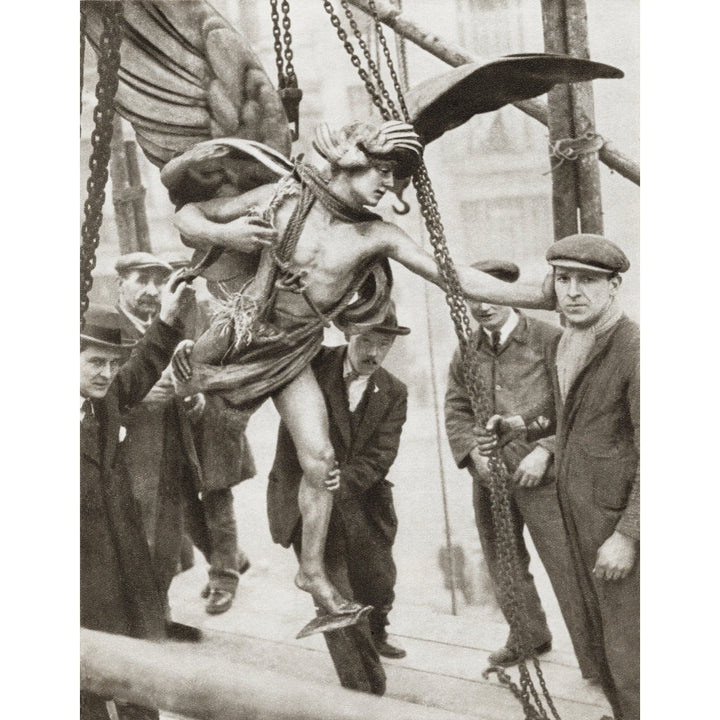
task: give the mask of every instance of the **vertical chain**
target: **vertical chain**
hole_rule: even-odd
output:
[[[347,32],[342,26],[341,20],[335,12],[334,8],[330,0],[323,0],[323,6],[330,18],[331,25],[335,28],[337,35],[350,58],[351,63],[356,69],[373,103],[384,120],[390,120],[392,116],[383,103],[382,98],[368,73],[362,66],[361,60],[355,52],[354,46],[348,38]]]
[[[401,86],[403,93],[409,88],[409,75],[407,61],[407,55],[405,39],[402,35],[395,33],[396,47],[396,52],[400,72]],[[403,8],[402,0],[391,0],[391,4],[398,9],[401,13]]]
[[[88,296],[93,284],[92,272],[96,264],[96,252],[99,241],[99,233],[102,222],[102,209],[104,204],[113,129],[114,100],[118,85],[118,71],[120,60],[121,28],[123,9],[121,2],[102,2],[103,29],[98,48],[98,80],[95,93],[97,102],[94,112],[94,129],[91,136],[92,149],[89,161],[90,175],[87,182],[88,195],[84,205],[85,218],[81,229],[80,268],[80,321],[82,326],[89,300]]]
[[[292,87],[297,87],[297,79],[294,68],[293,61],[293,53],[291,45],[292,41],[291,28],[289,0],[282,0],[281,8],[283,15],[282,21],[284,49],[283,53],[285,61],[285,74],[287,86]]]
[[[283,57],[283,49],[281,39],[280,19],[278,11],[277,0],[269,0],[271,9],[272,30],[274,40],[273,45],[275,53],[275,62],[278,74],[278,89],[285,88],[285,77]]]
[[[291,25],[289,0],[282,0],[280,7],[282,14],[282,21],[278,9],[278,0],[269,0],[271,11],[273,46],[275,54],[275,62],[278,74],[278,88],[283,89],[287,87],[297,87],[297,77],[294,69],[293,60]]]

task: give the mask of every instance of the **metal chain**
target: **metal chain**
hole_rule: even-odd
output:
[[[278,0],[269,0],[271,9],[272,30],[274,40],[273,45],[275,53],[275,62],[278,73],[278,88],[297,87],[297,77],[294,69],[293,60],[291,25],[289,0],[282,0],[280,7],[283,16],[281,22],[278,10]]]
[[[382,47],[384,56],[385,56],[388,69],[390,73],[400,106],[401,106],[404,121],[409,121],[409,113],[404,100],[404,95],[397,76],[392,59],[382,27],[374,0],[369,0],[369,7],[371,11],[378,39]],[[395,119],[401,119],[398,115]]]
[[[283,49],[281,39],[280,17],[278,11],[277,0],[269,0],[271,8],[271,18],[273,27],[272,31],[274,40],[273,44],[275,53],[275,62],[278,74],[278,89],[285,87],[285,76],[283,56]]]
[[[330,17],[330,21],[350,58],[352,64],[356,69],[373,103],[376,107],[384,120],[391,120],[392,116],[383,103],[382,97],[376,88],[367,71],[362,67],[362,63],[359,57],[355,52],[354,47],[341,23],[340,17],[336,14],[333,6],[330,0],[323,0],[323,7]]]
[[[121,26],[123,14],[122,2],[102,2],[103,29],[98,48],[98,80],[95,92],[97,103],[93,113],[94,127],[91,137],[92,150],[89,161],[90,175],[87,182],[87,198],[84,204],[85,217],[81,231],[82,242],[80,252],[80,321],[82,327],[89,300],[88,296],[93,284],[92,272],[96,264],[96,252],[99,241],[99,233],[102,222],[102,209],[104,204],[113,130],[114,100],[118,85],[118,71],[120,62]]]
[[[409,86],[409,74],[408,70],[406,45],[404,37],[396,32],[395,36],[396,44],[396,54],[398,59],[398,63],[400,71],[401,85],[403,92],[407,90]],[[402,0],[391,0],[391,3],[401,14],[403,9]]]
[[[362,51],[369,69],[375,79],[377,90],[385,102],[385,106],[390,112],[392,119],[400,120],[400,116],[383,80],[379,66],[373,59],[368,45],[362,35],[347,0],[339,0],[342,6],[354,35]]]
[[[472,335],[467,307],[457,272],[449,252],[437,202],[425,163],[421,161],[413,179],[421,211],[429,234],[435,260],[445,289],[446,299],[462,353],[464,377],[476,420],[484,425],[491,413],[488,391],[480,373],[480,354],[470,341]],[[489,460],[491,483],[491,509],[498,540],[498,558],[501,571],[501,590],[508,612],[508,620],[522,656],[533,653],[528,638],[529,624],[524,599],[515,589],[520,575],[519,554],[511,524],[509,476],[501,458],[497,451]],[[340,0],[377,85],[370,79],[329,0],[324,0],[323,4],[342,43],[375,105],[385,120],[400,118],[350,11],[346,0]],[[524,659],[519,663],[520,687],[517,695],[522,704],[527,720],[548,720]],[[378,40],[383,50],[404,119],[409,122],[409,114],[382,28],[374,1],[368,0]],[[548,692],[538,660],[534,657],[534,666],[544,694],[556,720],[560,720]],[[533,707],[531,695],[537,706]]]
[[[291,45],[292,42],[290,14],[290,6],[288,0],[282,0],[281,8],[283,15],[282,24],[284,32],[283,35],[283,40],[285,44],[284,52],[285,66],[285,73],[288,86],[293,87],[297,87],[297,79],[294,68],[293,61],[293,53]]]

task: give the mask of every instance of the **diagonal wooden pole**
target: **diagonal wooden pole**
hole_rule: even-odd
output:
[[[485,63],[489,61],[469,52],[460,46],[439,36],[431,30],[409,18],[401,11],[383,0],[374,0],[379,20],[398,34],[441,60],[454,67],[470,62]],[[635,184],[640,185],[640,169],[639,164],[621,152],[614,143],[606,140],[598,154],[599,160],[607,166]],[[548,109],[546,103],[536,99],[514,102],[515,106],[544,125],[548,127]],[[350,4],[368,14],[372,14],[369,0],[347,0]]]

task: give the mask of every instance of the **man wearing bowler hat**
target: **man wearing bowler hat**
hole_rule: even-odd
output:
[[[393,303],[384,319],[368,327],[349,326],[345,332],[347,344],[336,347],[324,347],[312,362],[312,368],[323,393],[328,412],[330,436],[338,464],[327,487],[336,492],[326,549],[326,561],[335,582],[362,604],[374,606],[369,617],[370,639],[365,624],[324,634],[343,685],[379,694],[384,691],[385,677],[376,654],[391,658],[403,658],[406,651],[389,643],[386,628],[393,601],[396,572],[392,549],[397,529],[397,518],[393,504],[392,485],[386,477],[396,457],[407,409],[407,389],[405,384],[381,366],[396,338],[411,333],[409,328],[398,325]],[[300,548],[301,522],[297,491],[302,473],[291,437],[286,427],[281,424],[268,490],[268,512],[273,540],[287,547]],[[365,678],[352,677],[352,662],[347,659],[353,648],[370,677],[369,688]]]
[[[639,326],[622,313],[617,300],[622,274],[629,269],[629,261],[620,247],[600,235],[578,234],[555,242],[545,255],[553,268],[557,306],[566,321],[564,331],[547,358],[553,377],[554,401],[541,411],[520,415],[491,417],[485,429],[477,428],[480,451],[488,454],[508,441],[521,437],[529,440],[555,431],[556,483],[575,573],[583,593],[584,621],[592,637],[595,661],[601,671],[600,680],[617,720],[638,720],[639,716],[639,389]]]
[[[158,316],[138,343],[122,340],[119,315],[114,308],[90,305],[80,337],[80,622],[84,628],[144,638],[159,638],[174,634],[165,619],[163,599],[158,590],[142,525],[127,477],[118,470],[119,447],[125,438],[120,414],[141,401],[162,373],[182,335],[178,327],[192,297],[192,289],[182,282],[174,292],[165,291]],[[81,717],[85,720],[108,719],[106,699],[89,693],[81,693]],[[158,718],[157,711],[125,705],[117,702],[119,718]]]
[[[554,440],[551,436],[534,443],[519,439],[503,447],[503,460],[511,476],[510,523],[518,552],[521,571],[516,590],[524,605],[528,624],[528,646],[538,655],[552,649],[552,637],[530,567],[530,556],[524,538],[524,528],[527,527],[554,589],[584,677],[597,676],[589,646],[590,638],[581,619],[581,595],[574,577],[556,492],[553,468]],[[522,413],[552,401],[552,377],[545,364],[545,356],[561,333],[560,328],[506,306],[468,300],[470,312],[480,326],[469,341],[477,347],[479,373],[490,396],[492,413]],[[478,534],[490,575],[496,588],[502,587],[503,567],[498,564],[497,539],[492,514],[489,470],[486,458],[479,453],[474,431],[475,419],[458,347],[451,362],[445,400],[445,421],[449,444],[458,467],[467,468],[473,480],[473,503]],[[505,645],[488,656],[490,665],[509,666],[519,662],[522,652],[511,630]],[[520,274],[515,264],[480,261],[472,266],[508,282],[514,282]],[[510,609],[502,593],[498,593],[498,601],[506,618],[510,618]]]

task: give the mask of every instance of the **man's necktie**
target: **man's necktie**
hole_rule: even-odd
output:
[[[498,353],[501,345],[500,340],[501,335],[499,331],[491,331],[491,340],[493,352],[496,354]]]

